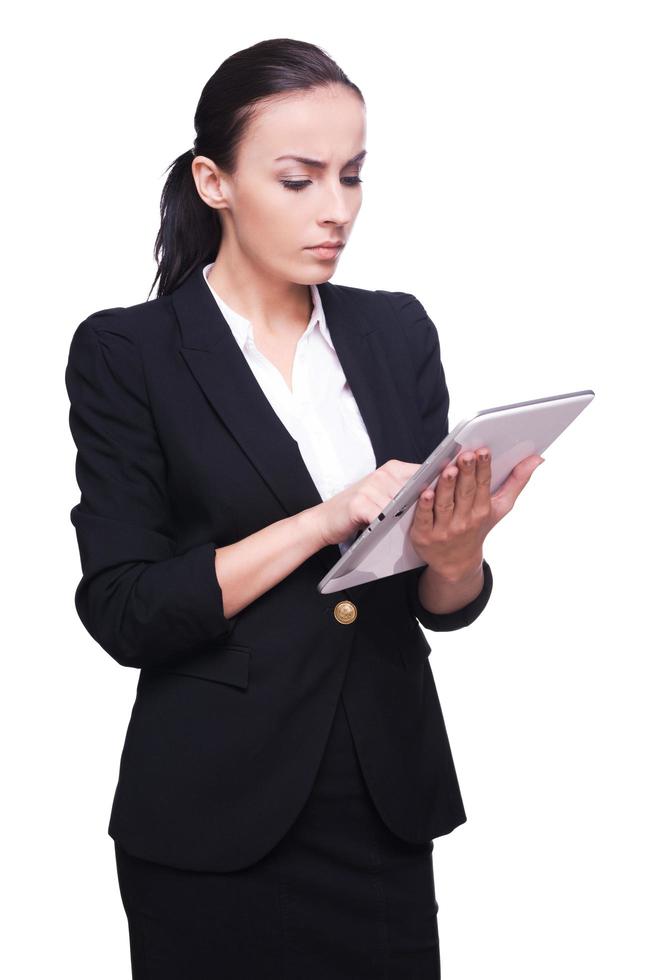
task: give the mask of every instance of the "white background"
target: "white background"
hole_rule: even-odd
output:
[[[513,510],[489,535],[484,548],[496,581],[488,607],[469,629],[429,635],[435,672],[469,821],[434,844],[443,980],[652,980],[652,873],[652,466],[650,393],[654,203],[652,8],[648,3],[567,0],[388,4],[226,5],[195,3],[31,4],[5,23],[3,73],[3,458],[5,596],[2,700],[3,800],[4,975],[12,979],[60,976],[99,980],[130,977],[128,937],[107,826],[122,745],[138,674],[113,662],[82,628],[72,601],[81,568],[69,512],[78,499],[63,373],[74,328],[92,311],[145,301],[155,272],[153,248],[165,167],[194,140],[193,115],[202,86],[226,56],[263,38],[287,36],[319,43],[361,88],[369,108],[363,208],[332,281],[415,293],[438,326],[451,401],[450,428],[465,414],[492,405],[585,388],[596,391],[595,400],[550,449]]]

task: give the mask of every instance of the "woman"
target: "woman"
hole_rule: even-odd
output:
[[[436,328],[414,295],[329,284],[362,202],[361,173],[365,151],[365,105],[360,91],[322,50],[300,40],[266,40],[228,58],[206,84],[195,115],[196,145],[176,160],[164,187],[157,247],[159,294],[154,301],[95,312],[74,331],[66,374],[81,500],[72,510],[84,573],[75,594],[76,609],[89,634],[120,664],[141,669],[109,825],[129,931],[133,978],[301,978],[436,977],[440,974],[432,841],[466,820],[422,629],[445,631],[468,626],[488,603],[493,578],[481,550],[489,529],[510,510],[540,458],[523,460],[493,499],[489,497],[489,452],[463,453],[419,500],[410,538],[425,566],[333,594],[321,595],[315,586],[361,529],[375,517],[446,433],[449,401]]]

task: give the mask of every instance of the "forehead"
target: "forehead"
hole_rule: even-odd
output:
[[[295,92],[272,98],[257,107],[250,121],[248,133],[241,147],[241,161],[271,165],[281,154],[291,154],[341,164],[355,155],[364,146],[366,125],[365,107],[356,93],[341,85],[304,92]],[[279,161],[278,166],[288,165],[291,161]]]

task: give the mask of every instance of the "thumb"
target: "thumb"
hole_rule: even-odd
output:
[[[506,479],[497,493],[497,497],[507,502],[509,507],[511,507],[528,482],[535,469],[545,461],[544,458],[538,455],[532,455],[520,461],[513,469]]]
[[[531,477],[533,473],[545,460],[542,456],[534,454],[522,460],[514,469],[513,472],[517,478],[519,483],[524,486]]]

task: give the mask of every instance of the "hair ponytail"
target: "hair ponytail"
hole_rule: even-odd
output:
[[[160,207],[161,224],[155,241],[155,255],[158,265],[158,271],[150,291],[159,279],[158,296],[168,294],[182,282],[199,263],[206,263],[214,258],[219,247],[221,234],[221,227],[217,211],[206,204],[198,194],[191,167],[195,152],[192,148],[176,158],[168,168],[168,173],[161,196]]]
[[[194,117],[196,136],[194,147],[176,158],[169,167],[160,202],[161,223],[155,242],[154,255],[158,269],[149,293],[159,281],[157,297],[170,294],[200,265],[214,260],[220,247],[221,231],[219,211],[206,204],[198,194],[191,167],[193,157],[198,154],[208,157],[229,175],[235,171],[237,151],[257,102],[273,95],[338,83],[351,87],[363,101],[362,92],[344,73],[325,51],[310,42],[282,38],[265,40],[235,53],[225,60],[204,86]]]

